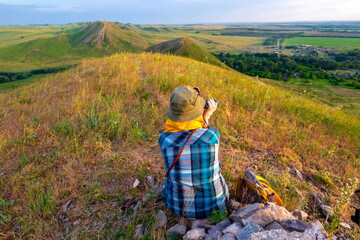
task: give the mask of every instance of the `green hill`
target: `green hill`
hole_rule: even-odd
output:
[[[146,52],[161,53],[163,54],[168,53],[175,55],[191,58],[200,61],[212,64],[218,66],[225,67],[227,66],[220,61],[214,56],[210,53],[203,49],[192,41],[190,38],[185,37],[176,39],[160,43],[152,46],[145,50]]]
[[[138,52],[146,48],[148,44],[146,40],[131,28],[123,24],[101,21],[81,26],[77,31],[73,30],[71,34],[62,33],[55,37],[49,38],[41,38],[20,44],[0,49],[0,71],[21,71],[39,68],[50,67],[79,63],[82,58],[89,57],[100,57],[119,52]]]
[[[249,169],[266,178],[282,198],[287,209],[292,210],[298,207],[306,210],[314,219],[320,215],[310,194],[321,194],[323,203],[332,206],[352,191],[353,184],[346,186],[350,178],[359,177],[360,121],[342,112],[267,85],[254,78],[229,70],[187,58],[169,55],[146,53],[122,53],[99,59],[84,59],[81,66],[48,77],[0,95],[0,236],[7,239],[133,239],[136,224],[146,224],[148,236],[143,239],[164,239],[165,227],[156,227],[156,214],[159,209],[165,211],[170,226],[178,219],[167,210],[156,196],[153,184],[161,186],[165,177],[164,166],[157,140],[160,133],[164,131],[170,93],[177,86],[186,85],[199,86],[203,98],[216,98],[220,104],[210,121],[210,125],[216,127],[221,134],[219,154],[223,174],[232,190],[240,170]],[[145,194],[152,194],[153,200],[142,201]],[[141,182],[137,188],[132,187],[136,178]],[[343,210],[344,219],[349,219],[348,211]],[[295,170],[300,171],[304,179],[300,180]],[[337,223],[328,227],[334,229]]]

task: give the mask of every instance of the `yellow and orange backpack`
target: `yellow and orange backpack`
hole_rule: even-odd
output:
[[[281,199],[278,195],[272,188],[270,184],[263,178],[255,174],[249,170],[245,170],[240,173],[236,183],[235,195],[235,199],[241,203],[245,204],[249,204],[257,202],[264,203],[269,202],[273,202],[280,206],[283,206]]]

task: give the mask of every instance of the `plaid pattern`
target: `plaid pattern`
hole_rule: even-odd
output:
[[[223,177],[220,172],[220,167],[218,159],[219,139],[219,132],[214,128],[198,128],[189,141],[178,161],[172,169],[164,183],[163,190],[163,198],[167,207],[173,211],[176,215],[190,219],[204,219],[210,216],[212,209],[221,210],[225,209],[229,194],[227,185]],[[173,133],[167,132],[162,133],[159,138],[159,143],[165,163],[166,172],[169,168],[189,136],[192,130],[177,132]]]

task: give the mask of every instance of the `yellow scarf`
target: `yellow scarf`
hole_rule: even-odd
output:
[[[178,132],[186,130],[191,130],[201,128],[203,128],[205,122],[202,115],[201,116],[191,121],[185,122],[175,122],[169,119],[167,119],[165,124],[166,128],[166,131],[164,132]]]

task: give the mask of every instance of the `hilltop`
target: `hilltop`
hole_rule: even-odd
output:
[[[267,85],[252,77],[184,57],[147,53],[136,54],[122,53],[99,59],[85,59],[80,66],[0,95],[0,236],[10,239],[91,238],[106,239],[131,239],[135,232],[135,225],[145,223],[148,229],[148,238],[162,239],[166,228],[156,228],[156,214],[159,209],[164,210],[169,219],[169,227],[177,220],[159,201],[141,202],[147,193],[154,193],[157,188],[148,187],[147,181],[158,187],[162,185],[165,175],[163,163],[157,141],[159,134],[163,131],[170,93],[176,87],[182,85],[199,86],[203,98],[216,98],[220,104],[209,124],[218,128],[221,134],[220,157],[224,177],[232,189],[240,169],[249,169],[266,178],[282,198],[286,208],[290,211],[298,207],[305,210],[314,218],[321,216],[311,195],[316,195],[323,203],[342,210],[340,220],[348,219],[351,213],[347,205],[336,203],[343,198],[349,178],[359,177],[360,121],[342,112]],[[330,234],[338,230],[338,221],[326,226]],[[133,189],[135,179],[141,183]]]
[[[7,71],[12,68],[17,71],[59,66],[68,65],[80,62],[82,58],[89,57],[100,57],[120,52],[138,52],[148,47],[147,41],[130,27],[123,24],[100,21],[82,25],[76,29],[72,29],[70,33],[61,33],[54,37],[48,38],[40,38],[23,43],[7,47],[0,49],[0,59],[1,63],[0,71]]]
[[[213,55],[196,44],[188,37],[184,37],[160,43],[152,46],[145,50],[147,52],[160,53],[164,54],[169,53],[173,55],[176,55],[190,58],[215,65],[216,66],[227,67]]]

